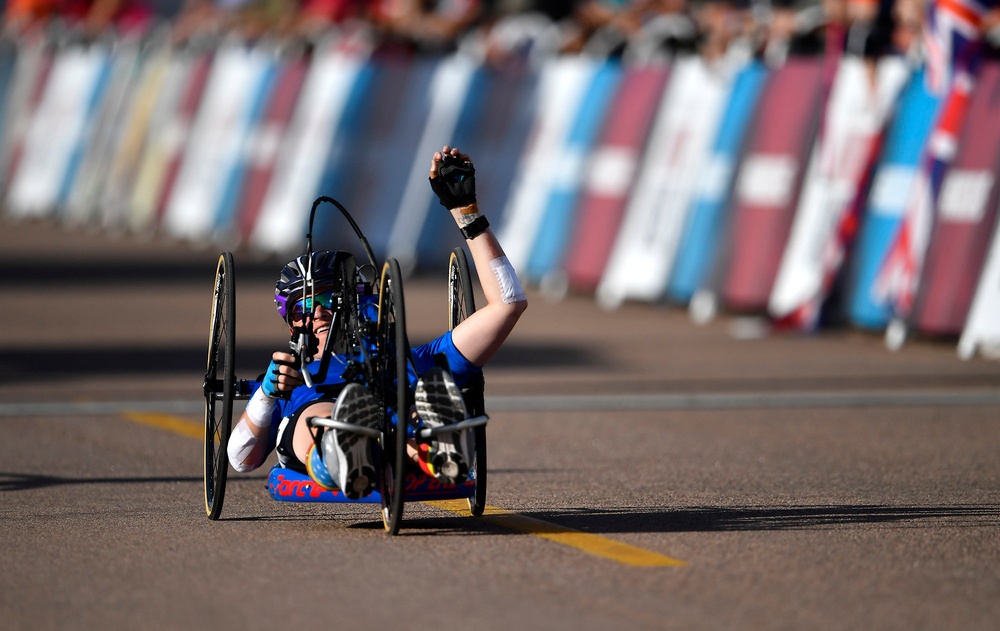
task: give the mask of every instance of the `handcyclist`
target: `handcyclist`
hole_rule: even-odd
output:
[[[228,453],[231,465],[240,473],[257,469],[274,449],[280,465],[306,473],[319,485],[330,490],[339,489],[350,499],[359,499],[374,491],[376,477],[373,461],[375,441],[357,432],[309,427],[301,418],[323,417],[371,428],[379,427],[378,408],[373,396],[358,382],[343,383],[342,371],[347,359],[335,354],[330,360],[325,382],[307,388],[293,353],[277,351],[229,438]],[[477,375],[509,335],[528,303],[516,274],[476,203],[474,166],[468,156],[447,145],[433,155],[429,173],[431,188],[455,219],[471,253],[487,303],[445,335],[411,350],[418,378],[415,388],[415,413],[423,424],[433,427],[458,422],[468,417],[459,387]],[[334,253],[323,251],[297,257],[285,266],[276,285],[275,300],[279,314],[291,328],[302,325],[310,309],[312,330],[323,349],[332,323],[332,286],[337,276]],[[465,481],[472,457],[469,430],[441,434],[441,440],[409,445],[409,457],[427,474],[449,485]],[[313,292],[303,301],[305,276],[311,255]],[[311,376],[320,365],[318,360],[307,364]],[[445,356],[448,369],[441,368],[438,357]],[[325,386],[323,396],[316,391],[319,385]]]

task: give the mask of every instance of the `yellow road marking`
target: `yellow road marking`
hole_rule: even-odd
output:
[[[533,535],[572,547],[591,555],[612,560],[626,565],[643,567],[686,566],[686,562],[651,551],[596,535],[568,528],[487,505],[481,519],[495,525]],[[424,503],[441,509],[461,514],[469,514],[468,504],[466,500],[425,501]]]
[[[588,533],[568,528],[491,506],[486,506],[483,514],[479,519],[504,528],[536,536],[571,547],[591,555],[631,566],[643,567],[686,566],[686,562],[648,550]],[[123,412],[122,417],[127,420],[191,438],[203,439],[204,425],[174,415],[142,412]],[[467,499],[448,500],[426,501],[427,505],[459,514],[469,515]]]
[[[142,412],[123,412],[122,417],[130,421],[179,434],[191,438],[204,439],[204,423],[196,423],[173,415]]]

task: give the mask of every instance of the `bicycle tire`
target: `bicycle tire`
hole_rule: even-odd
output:
[[[379,289],[379,303],[377,326],[378,362],[377,395],[383,411],[382,438],[380,454],[380,490],[384,528],[389,535],[397,534],[401,525],[404,508],[405,480],[407,456],[406,449],[410,401],[407,361],[409,349],[406,333],[402,278],[399,263],[394,259],[388,259],[383,266]],[[396,425],[392,423],[393,412],[397,419]]]
[[[448,282],[449,294],[449,330],[453,330],[456,326],[476,311],[474,290],[466,254],[463,248],[455,247],[449,258]],[[474,473],[476,486],[473,495],[468,498],[470,512],[475,516],[483,515],[486,504],[487,480],[487,449],[486,426],[479,426],[474,428],[475,449],[474,460],[470,468]],[[484,397],[484,380],[481,375],[463,388],[463,394],[469,411],[472,416],[479,416],[485,414]]]
[[[235,288],[233,254],[225,251],[218,260],[213,297],[206,371],[203,389],[205,397],[204,483],[205,506],[208,519],[217,520],[221,514],[224,500],[228,469],[228,456],[226,451],[231,430],[233,403],[236,385],[234,361],[236,320],[235,313]]]

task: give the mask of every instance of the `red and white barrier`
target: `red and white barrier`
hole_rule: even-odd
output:
[[[655,301],[661,298],[665,291],[685,221],[699,178],[706,168],[710,150],[734,70],[731,63],[711,65],[698,57],[688,57],[675,62],[667,89],[659,108],[635,186],[630,197],[622,227],[618,234],[610,260],[597,289],[597,298],[605,308],[614,308],[627,299]]]
[[[754,123],[753,139],[739,171],[733,201],[735,205],[732,222],[730,256],[723,275],[722,294],[725,305],[737,310],[762,312],[766,309],[796,209],[805,164],[813,143],[818,114],[821,110],[823,61],[819,59],[792,59],[772,75],[762,97],[759,113]]]

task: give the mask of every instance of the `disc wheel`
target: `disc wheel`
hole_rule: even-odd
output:
[[[390,259],[384,264],[380,281],[377,328],[378,360],[377,391],[384,414],[381,450],[380,485],[383,521],[386,532],[391,535],[397,534],[402,520],[404,500],[404,487],[407,455],[406,448],[410,401],[407,367],[408,343],[406,334],[402,279],[399,263],[394,259]]]
[[[476,311],[474,292],[466,254],[460,246],[452,251],[449,261],[448,279],[449,301],[449,330],[453,329],[460,323]],[[486,503],[487,479],[487,449],[486,426],[474,427],[475,452],[470,474],[475,480],[475,492],[468,500],[471,513],[475,516],[483,515]],[[463,394],[469,411],[472,416],[480,416],[485,414],[484,396],[484,380],[481,374],[463,388]]]
[[[226,252],[219,257],[213,295],[207,363],[204,385],[205,411],[204,472],[205,507],[209,519],[215,520],[219,518],[223,505],[228,469],[227,447],[231,429],[231,418],[236,383],[234,370],[235,329],[235,285],[233,271],[233,254]]]

